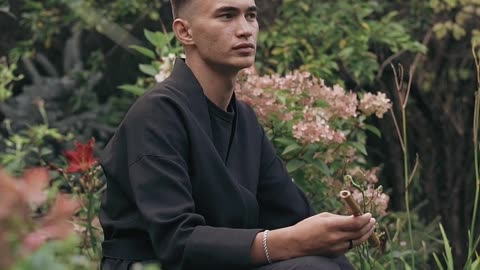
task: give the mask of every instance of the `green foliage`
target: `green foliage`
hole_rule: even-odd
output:
[[[46,125],[34,125],[29,128],[16,133],[10,131],[11,135],[3,140],[4,148],[3,152],[0,155],[0,166],[5,168],[6,170],[18,175],[19,173],[32,166],[46,166],[46,160],[50,160],[54,158],[53,147],[52,142],[59,142],[71,140],[73,135],[63,135],[53,128],[50,128]],[[9,125],[6,121],[6,129],[9,130]]]
[[[430,269],[429,266],[432,254],[437,251],[442,244],[438,230],[438,218],[426,224],[420,220],[417,212],[410,213],[410,217],[415,237],[415,249],[411,250],[408,244],[409,239],[408,228],[408,215],[404,212],[390,212],[389,215],[377,219],[379,226],[376,230],[381,232],[381,239],[383,243],[382,249],[369,248],[370,258],[365,257],[365,247],[361,245],[360,250],[356,250],[347,254],[348,258],[360,269],[371,270],[380,270],[384,269],[393,270]],[[413,267],[408,259],[412,256],[416,256],[416,263]]]
[[[6,58],[0,58],[0,102],[4,102],[5,101],[12,96],[12,84],[16,81],[20,80],[24,77],[21,75],[15,75],[14,73],[18,65],[14,64],[9,65],[6,60]]]
[[[183,55],[183,48],[175,37],[173,32],[156,32],[145,29],[144,32],[145,37],[153,48],[149,48],[135,45],[129,47],[149,59],[151,63],[145,64],[139,64],[139,69],[145,76],[140,76],[134,84],[127,84],[119,86],[118,88],[124,91],[132,94],[138,96],[144,93],[149,88],[153,86],[156,82],[161,81],[167,77],[173,66],[173,62],[175,58]]]
[[[480,3],[475,0],[430,0],[430,6],[436,14],[443,15],[442,17],[447,18],[434,24],[433,30],[439,39],[445,38],[447,34],[451,33],[455,40],[459,40],[467,36],[469,30],[471,34],[472,41],[477,38],[479,29],[469,29],[469,25],[472,21],[477,20],[480,15]],[[451,16],[444,16],[448,14]]]
[[[43,1],[25,0],[21,12],[22,16],[21,21],[24,26],[31,30],[33,35],[29,43],[41,42],[45,48],[51,47],[52,37],[58,34],[64,29],[69,28],[74,24],[80,22],[84,23],[82,28],[91,29],[95,29],[102,33],[109,30],[104,28],[108,25],[115,25],[120,28],[124,27],[128,28],[131,27],[131,21],[139,18],[146,17],[156,21],[160,20],[159,10],[165,1],[159,0],[131,0],[109,1],[87,0],[53,0]],[[125,22],[118,25],[115,24],[119,22]]]
[[[342,83],[338,73],[347,73],[346,79],[351,80],[358,85],[371,83],[375,77],[380,65],[378,57],[372,47],[386,47],[393,54],[403,51],[418,52],[425,52],[425,48],[411,37],[404,25],[399,22],[398,14],[393,11],[382,15],[382,6],[376,1],[355,1],[349,0],[327,1],[303,0],[301,1],[285,1],[279,17],[269,31],[261,33],[259,40],[260,53],[259,58],[263,68],[270,71],[283,73],[296,68],[309,71],[330,83]]]
[[[80,238],[75,235],[63,241],[56,241],[50,242],[44,245],[33,254],[22,260],[12,267],[11,270],[41,270],[45,269],[58,270],[87,270],[96,269],[98,266],[98,262],[90,260],[87,256],[80,254],[79,250],[80,242]]]
[[[452,249],[447,236],[443,227],[440,223],[439,225],[440,229],[441,232],[444,245],[444,249],[443,258],[447,266],[448,267],[444,268],[440,260],[436,254],[434,253],[433,255],[437,265],[440,270],[454,270],[454,264],[452,252]]]

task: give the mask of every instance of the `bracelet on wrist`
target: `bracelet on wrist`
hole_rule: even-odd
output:
[[[263,233],[263,245],[265,256],[269,264],[273,263],[272,262],[269,255],[267,244],[267,242],[269,230],[265,230]]]

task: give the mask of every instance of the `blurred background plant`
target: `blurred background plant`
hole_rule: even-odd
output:
[[[256,68],[239,80],[237,93],[253,106],[296,182],[307,192],[317,210],[343,212],[335,192],[343,186],[342,175],[349,173],[368,189],[382,184],[385,195],[374,209],[386,242],[383,254],[373,252],[376,262],[374,269],[440,269],[432,254],[443,252],[454,260],[438,262],[446,269],[461,269],[475,248],[469,242],[468,230],[478,235],[480,217],[472,224],[476,181],[471,143],[474,136],[471,126],[474,108],[473,89],[477,90],[470,43],[480,39],[480,4],[477,0],[374,1],[257,0],[261,27]],[[51,170],[47,191],[51,203],[59,191],[74,194],[82,206],[73,220],[78,233],[64,241],[48,242],[30,256],[24,257],[13,269],[92,269],[98,264],[101,233],[96,216],[104,183],[101,171],[92,162],[108,140],[130,105],[140,95],[169,73],[174,58],[183,54],[171,31],[172,18],[168,0],[0,0],[0,165],[16,177],[21,177],[28,168],[43,166]],[[408,144],[405,156],[391,115],[372,117],[389,99],[395,116],[402,114],[396,81],[408,86],[409,72],[398,77],[388,68],[392,62],[413,67],[409,105],[405,110]],[[72,161],[66,153],[86,153],[88,170],[67,171]],[[419,154],[416,172],[409,185],[405,185],[405,166],[412,172]],[[355,251],[347,255],[359,267],[363,261]],[[444,235],[439,228],[439,222],[443,223]],[[41,207],[40,213],[46,213],[47,207]]]
[[[73,230],[73,226],[70,221],[72,217],[78,209],[78,201],[67,197],[67,195],[58,193],[55,189],[49,189],[48,194],[44,191],[49,185],[49,178],[47,170],[43,168],[27,170],[19,180],[7,174],[4,170],[0,172],[0,188],[2,191],[0,202],[2,209],[0,213],[0,224],[2,229],[0,232],[0,247],[3,256],[0,260],[0,266],[3,269],[8,269],[38,249],[48,241],[66,238]],[[50,205],[47,212],[45,205]],[[48,200],[53,201],[48,204]]]

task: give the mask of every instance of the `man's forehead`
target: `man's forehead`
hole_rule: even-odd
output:
[[[211,12],[223,7],[232,7],[241,9],[245,9],[256,6],[255,5],[255,0],[192,0],[192,7],[195,6],[195,9],[199,11],[206,12]]]

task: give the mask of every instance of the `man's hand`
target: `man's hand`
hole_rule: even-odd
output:
[[[353,240],[353,246],[359,245],[366,241],[374,231],[376,220],[368,213],[361,216],[344,216],[327,213],[321,213],[305,219],[293,226],[289,227],[289,234],[291,238],[291,250],[293,257],[313,255],[331,256],[334,257],[345,253],[350,248],[350,240]]]
[[[328,213],[321,213],[305,219],[292,226],[270,231],[268,238],[268,250],[272,261],[280,261],[298,257],[315,255],[335,257],[347,252],[350,247],[350,240],[353,240],[353,246],[359,245],[366,241],[374,231],[376,220],[368,213],[361,216],[345,216]],[[252,260],[254,264],[263,264],[266,260],[262,243],[262,233],[258,233],[254,241],[252,248]]]

